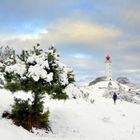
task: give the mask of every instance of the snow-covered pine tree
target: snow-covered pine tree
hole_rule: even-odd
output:
[[[48,49],[48,59],[49,69],[50,67],[49,72],[52,72],[53,74],[53,80],[48,88],[48,94],[49,94],[53,97],[51,98],[58,99],[66,99],[68,97],[66,93],[63,91],[67,85],[74,82],[74,75],[72,69],[68,68],[65,64],[61,63],[59,59],[59,54],[56,53],[56,49],[52,46],[52,47]]]
[[[56,52],[56,49],[53,47],[49,48],[48,52],[46,52],[37,45],[37,46],[32,49],[28,51],[23,50],[22,53],[13,59],[14,64],[7,66],[6,66],[4,75],[6,80],[6,84],[5,87],[11,91],[14,92],[20,90],[28,91],[32,91],[33,96],[33,100],[31,101],[30,99],[26,100],[19,99],[15,98],[15,102],[13,106],[12,107],[12,112],[11,117],[17,125],[22,125],[25,129],[30,130],[34,127],[39,128],[46,127],[48,122],[48,118],[49,112],[43,112],[44,107],[43,104],[43,100],[41,100],[45,97],[45,93],[51,94],[52,98],[59,99],[65,99],[68,97],[66,93],[62,91],[69,83],[74,82],[74,76],[72,70],[70,69],[64,64],[59,61],[59,56]]]

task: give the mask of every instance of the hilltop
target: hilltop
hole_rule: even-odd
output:
[[[102,94],[102,96],[111,98],[113,93],[116,92],[118,96],[119,99],[122,100],[134,103],[140,104],[140,88],[133,83],[128,80],[128,78],[124,77],[120,77],[116,79],[118,80],[111,81],[107,81],[103,78],[105,77],[100,77],[95,80],[89,83],[89,85],[85,88],[92,90],[94,94],[96,90],[95,89],[101,90]]]

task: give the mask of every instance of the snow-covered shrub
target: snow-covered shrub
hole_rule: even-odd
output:
[[[7,60],[13,56],[15,52],[13,49],[8,46],[6,47],[0,47],[0,62],[3,63],[7,62]]]
[[[15,55],[15,51],[11,48],[8,46],[6,47],[0,47],[0,88],[3,88],[4,86],[5,81],[3,73],[6,65],[9,65],[11,62],[11,57],[12,59]]]
[[[56,49],[53,47],[49,48],[47,52],[42,49],[41,49],[39,45],[28,51],[23,50],[21,54],[15,57],[13,57],[11,65],[6,65],[5,70],[4,76],[6,81],[5,88],[6,88],[13,92],[20,90],[29,91],[31,91],[33,95],[33,101],[28,101],[20,99],[15,99],[15,103],[12,107],[12,113],[11,117],[17,125],[21,125],[25,128],[31,131],[32,127],[40,128],[45,127],[48,122],[48,117],[49,113],[47,112],[43,112],[44,107],[43,104],[43,100],[45,93],[46,93],[50,94],[52,98],[59,99],[65,99],[69,96],[63,90],[68,84],[74,82],[74,76],[72,70],[70,69],[64,64],[59,61],[59,56],[56,52]]]
[[[87,102],[89,99],[89,93],[85,92],[87,93],[83,93],[82,95],[83,99],[85,99]]]
[[[71,84],[68,85],[64,90],[64,92],[66,92],[69,98],[72,99],[76,99],[81,97],[82,95],[82,91],[75,85],[71,83]]]
[[[94,99],[90,99],[90,103],[94,104],[93,103],[96,101]]]

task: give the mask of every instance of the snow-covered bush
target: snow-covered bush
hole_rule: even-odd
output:
[[[82,92],[77,86],[73,84],[69,84],[64,90],[64,92],[66,92],[69,98],[72,99],[76,99],[82,97]]]
[[[59,61],[59,56],[56,52],[56,49],[53,47],[49,48],[47,52],[42,49],[41,49],[39,45],[28,51],[23,50],[21,54],[16,57],[13,57],[11,65],[6,65],[5,70],[4,76],[6,81],[5,88],[6,88],[13,92],[20,90],[29,91],[31,91],[33,95],[33,101],[28,100],[28,101],[20,99],[15,99],[15,103],[12,107],[12,113],[11,117],[17,125],[21,125],[25,128],[31,131],[32,127],[40,128],[45,127],[48,122],[48,117],[49,113],[47,112],[43,112],[44,107],[43,104],[43,100],[45,93],[46,93],[50,94],[52,98],[59,99],[65,99],[69,96],[63,90],[68,84],[74,82],[74,78],[73,71],[70,69],[64,64]]]
[[[12,55],[13,57],[13,55],[15,52],[13,49],[8,46],[6,47],[0,47],[0,61],[1,63],[5,63]]]
[[[3,73],[6,65],[10,64],[11,62],[11,57],[12,59],[15,55],[15,51],[11,48],[8,46],[6,47],[0,47],[0,88],[3,88],[4,87],[4,83],[5,81]]]

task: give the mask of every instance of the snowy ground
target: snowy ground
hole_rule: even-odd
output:
[[[3,140],[140,140],[140,105],[129,103],[122,101],[117,101],[117,105],[114,105],[112,99],[108,99],[98,96],[98,92],[103,91],[98,89],[93,96],[95,101],[93,104],[88,101],[86,101],[81,98],[75,100],[73,99],[65,101],[51,100],[46,96],[45,103],[45,110],[49,106],[50,114],[50,125],[53,132],[49,132],[48,134],[43,130],[39,130],[34,133],[30,133],[21,127],[18,127],[13,124],[11,120],[8,120],[0,117],[0,137]],[[5,90],[0,90],[0,116],[4,110],[9,110],[10,106],[13,102],[13,95],[9,92]],[[19,92],[14,95],[25,98],[31,95],[23,92]],[[90,89],[87,90],[90,91]]]

